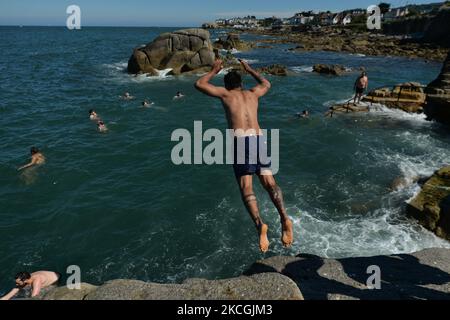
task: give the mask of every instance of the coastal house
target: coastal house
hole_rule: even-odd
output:
[[[391,9],[386,13],[383,15],[383,19],[386,21],[390,21],[398,19],[404,17],[408,15],[409,11],[408,7],[400,7],[402,8],[397,8]]]
[[[289,18],[289,24],[293,26],[300,25],[304,25],[309,23],[313,21],[314,20],[314,16],[311,12],[307,12],[305,13],[296,13],[293,17]]]
[[[246,17],[235,17],[228,19],[220,19],[216,20],[216,23],[221,26],[232,26],[233,28],[244,29],[250,29],[255,28],[259,26],[259,20],[254,16],[248,16]]]
[[[215,22],[218,26],[225,26],[227,23],[226,19],[216,19]]]
[[[319,24],[323,26],[330,25],[334,24],[333,23],[333,14],[329,12],[325,13],[323,13],[319,14]]]
[[[342,20],[343,20],[343,16],[342,13],[337,13],[339,14],[336,14],[333,18],[332,24],[335,25],[341,24]]]
[[[350,14],[348,14],[343,18],[342,23],[343,25],[347,25],[347,24],[351,23],[352,19],[352,15]]]

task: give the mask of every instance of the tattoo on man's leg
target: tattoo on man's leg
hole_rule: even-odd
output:
[[[285,210],[283,197],[281,189],[278,185],[276,185],[268,188],[268,190],[272,200],[280,211],[282,211],[279,213],[285,214]]]

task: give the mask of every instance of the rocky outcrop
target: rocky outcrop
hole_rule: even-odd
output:
[[[277,256],[256,262],[244,274],[251,275],[260,273],[275,272],[282,274],[292,279],[297,284],[306,300],[360,300],[380,299],[384,300],[413,299],[450,299],[450,249],[439,249],[428,249],[412,254],[398,254],[385,256],[361,257],[337,259],[325,259],[314,255],[302,254],[295,257]],[[374,273],[373,269],[367,269],[371,266],[379,267],[380,273],[380,289],[369,289],[367,285],[369,277]],[[375,285],[373,281],[369,281],[369,285]]]
[[[426,181],[418,195],[407,204],[407,214],[412,217],[418,220],[421,225],[435,233],[439,236],[448,240],[450,240],[450,166],[447,166],[436,172],[430,179]]]
[[[255,70],[261,73],[273,75],[278,76],[286,76],[288,75],[288,71],[286,66],[279,64],[276,64],[268,66],[258,68]]]
[[[346,29],[340,29],[332,27],[323,27],[318,31],[270,33],[266,31],[262,34],[267,34],[272,36],[271,38],[259,40],[258,44],[271,44],[275,43],[290,44],[296,44],[296,47],[292,47],[290,51],[323,51],[346,52],[354,54],[360,54],[376,56],[405,56],[411,58],[422,58],[428,60],[444,61],[449,48],[433,43],[426,43],[419,41],[406,40],[403,36],[394,36],[382,34],[366,32],[356,32]],[[261,34],[260,32],[250,30],[246,32],[253,32]]]
[[[159,70],[171,68],[173,74],[177,75],[181,73],[203,71],[209,69],[212,65],[214,61],[214,54],[208,30],[200,29],[186,29],[168,33],[163,33],[150,43],[144,47],[135,49],[128,62],[128,72],[133,74],[142,73],[148,73],[151,75],[157,75]]]
[[[42,300],[248,300],[304,300],[395,299],[450,299],[450,249],[434,248],[410,254],[400,254],[336,259],[322,258],[314,255],[302,254],[295,256],[275,256],[255,262],[241,277],[220,280],[188,279],[180,284],[163,284],[121,279],[109,281],[99,287],[83,283],[80,290],[70,290],[66,287],[52,288],[35,299]],[[369,278],[374,274],[374,267],[379,269],[380,289],[370,289],[378,284]]]
[[[167,284],[151,283],[135,280],[127,280],[121,279],[109,281],[103,285],[97,287],[87,284],[83,284],[80,290],[71,290],[65,287],[60,287],[52,290],[37,299],[50,300],[160,300],[303,300],[303,297],[297,285],[289,278],[276,273],[262,273],[249,276],[242,276],[235,278],[220,280],[192,279],[188,279],[181,284]]]
[[[425,108],[425,112],[429,120],[435,120],[445,124],[450,125],[450,52],[449,52],[443,66],[441,72],[437,78],[432,82],[428,85],[425,91],[427,94],[427,104]]]
[[[343,74],[346,73],[346,69],[344,66],[340,65],[333,65],[319,64],[315,64],[313,67],[313,71],[319,73],[323,74],[338,75],[338,76]]]
[[[366,95],[362,100],[368,102],[379,103],[391,108],[401,109],[401,110],[412,113],[422,113],[425,103],[426,96],[423,87],[420,83],[412,82],[408,82],[406,83],[398,84],[391,89],[387,87],[373,90]]]
[[[202,26],[202,28],[207,29],[217,29],[218,27],[217,23],[213,22],[206,22],[208,23],[203,23]]]
[[[214,47],[218,49],[230,50],[235,49],[239,51],[246,51],[251,49],[254,48],[255,44],[248,42],[242,41],[237,33],[228,33],[226,40],[220,39],[215,42],[214,43]]]

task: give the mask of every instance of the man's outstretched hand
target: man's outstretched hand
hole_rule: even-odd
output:
[[[219,73],[223,68],[223,64],[222,60],[218,59],[216,59],[213,65],[213,67],[212,69],[215,73]]]

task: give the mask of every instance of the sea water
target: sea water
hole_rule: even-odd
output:
[[[286,44],[234,54],[252,62],[256,67],[276,63],[285,64],[294,74],[287,77],[269,77],[273,89],[260,101],[259,118],[262,128],[280,129],[280,169],[276,178],[283,191],[287,209],[295,224],[295,242],[290,250],[281,246],[278,215],[268,196],[255,180],[255,188],[262,216],[269,225],[270,251],[266,254],[259,253],[255,229],[242,203],[232,168],[226,165],[173,165],[170,156],[175,143],[169,139],[176,128],[192,129],[194,121],[202,121],[204,130],[215,127],[225,131],[226,123],[220,101],[207,97],[196,91],[193,85],[198,76],[172,76],[162,71],[158,77],[134,76],[126,74],[127,61],[133,49],[174,28],[84,28],[78,31],[69,31],[64,28],[28,27],[0,27],[0,292],[6,291],[14,283],[12,277],[17,271],[47,269],[64,273],[69,265],[80,265],[83,281],[97,284],[115,278],[130,278],[160,282],[179,282],[188,277],[222,278],[238,275],[256,260],[274,255],[316,254],[325,257],[344,257],[413,252],[428,247],[449,247],[449,243],[436,237],[405,216],[404,204],[420,190],[413,181],[415,177],[429,175],[450,161],[450,133],[440,125],[425,121],[425,117],[380,107],[367,114],[351,114],[327,119],[323,115],[331,104],[351,99],[356,72],[339,77],[317,75],[311,72],[315,63],[342,64],[354,70],[365,67],[369,75],[369,88],[409,81],[426,84],[436,77],[441,67],[440,63],[396,57],[376,57],[327,52],[294,52],[287,50],[295,45]],[[48,160],[44,166],[18,173],[17,167],[29,161],[30,146],[40,147]],[[88,115],[88,109],[95,109],[110,129],[106,134],[99,133]],[[390,183],[398,177],[409,179],[412,183],[396,191],[389,190]],[[294,114],[306,109],[310,111],[310,119],[297,119]],[[155,102],[150,108],[139,108],[144,98]],[[127,101],[118,98],[126,91],[137,98]],[[187,95],[181,99],[172,99],[178,90]],[[244,78],[247,89],[255,84],[251,78]],[[213,82],[222,84],[223,73]]]

